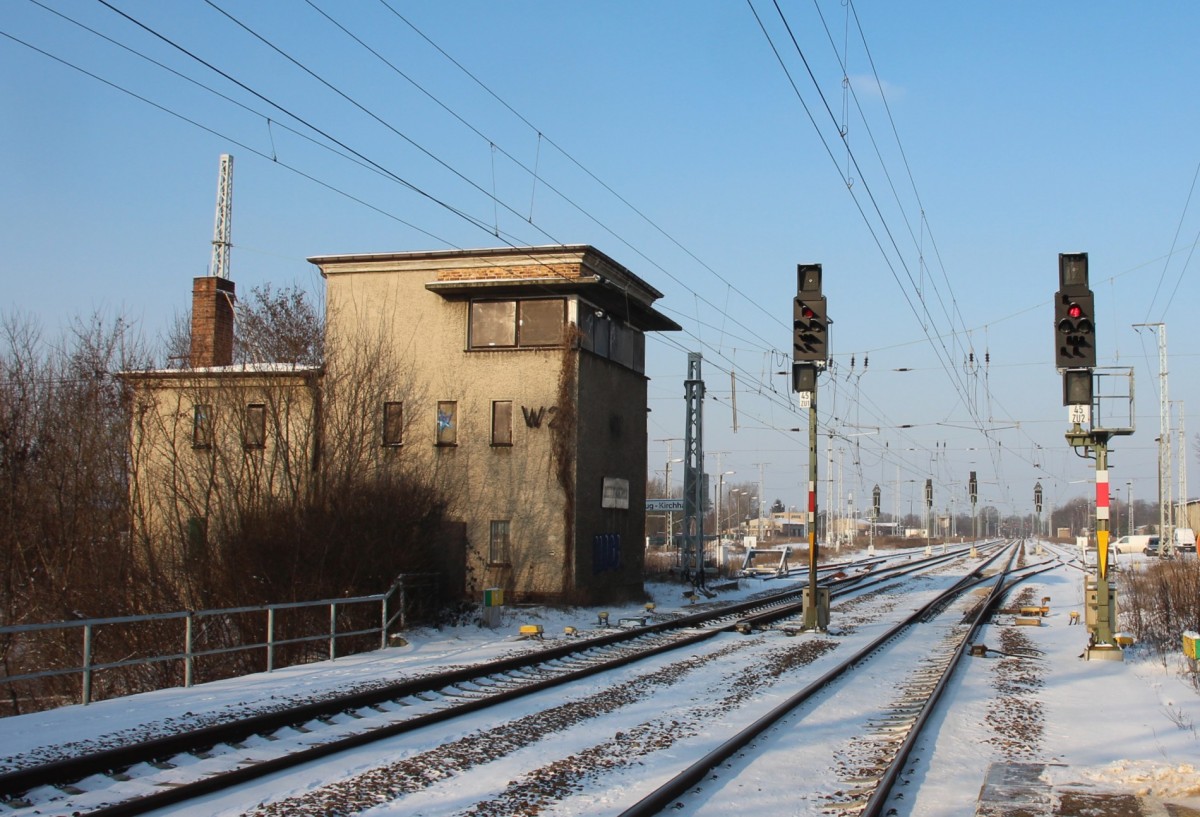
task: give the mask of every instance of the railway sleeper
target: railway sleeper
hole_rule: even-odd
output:
[[[875,718],[868,721],[868,727],[875,728],[892,725],[900,723],[911,723],[915,718],[917,713],[911,713],[907,714],[898,714],[880,718]]]
[[[914,718],[906,718],[892,724],[882,725],[880,724],[868,725],[876,734],[890,734],[910,731],[912,726],[916,719]]]
[[[838,804],[832,804],[823,808],[824,813],[840,815],[851,815],[861,813],[867,806],[869,802],[869,798],[864,798]]]

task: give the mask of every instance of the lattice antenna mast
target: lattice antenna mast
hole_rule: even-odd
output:
[[[220,165],[218,182],[210,275],[226,279],[230,278],[231,219],[232,195],[233,156],[223,153],[220,157]]]
[[[1183,401],[1176,401],[1178,406],[1178,449],[1177,453],[1178,463],[1178,491],[1174,523],[1175,528],[1183,528],[1190,527],[1187,512],[1188,499],[1186,457],[1187,450],[1186,445],[1185,420],[1184,405]],[[1175,542],[1171,540],[1174,547]]]
[[[1171,419],[1168,395],[1167,342],[1165,323],[1151,324],[1156,330],[1159,350],[1160,405],[1159,468],[1159,535],[1161,552],[1169,552],[1174,540],[1173,524],[1173,506],[1171,476],[1173,470],[1171,460]]]

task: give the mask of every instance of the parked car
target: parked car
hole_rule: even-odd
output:
[[[1196,553],[1197,551],[1195,532],[1189,528],[1175,528],[1175,540],[1176,550],[1181,553]]]
[[[1175,530],[1175,536],[1174,553],[1179,554],[1196,553],[1195,533],[1191,529],[1181,528]],[[1152,542],[1142,552],[1149,556],[1160,556],[1165,555],[1164,549],[1159,542],[1159,537],[1152,537]]]
[[[1126,535],[1119,538],[1110,544],[1110,550],[1114,551],[1118,554],[1124,554],[1140,552],[1145,553],[1149,550],[1152,539],[1157,547],[1158,537],[1150,535]]]

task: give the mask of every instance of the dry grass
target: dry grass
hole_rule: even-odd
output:
[[[1147,645],[1161,654],[1173,653],[1180,650],[1182,633],[1186,631],[1200,631],[1200,562],[1194,557],[1151,563],[1144,569],[1123,574],[1121,582],[1120,608],[1122,624],[1133,633],[1141,644]]]

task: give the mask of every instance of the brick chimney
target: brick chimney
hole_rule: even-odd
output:
[[[193,368],[199,368],[231,365],[233,356],[235,286],[232,280],[214,276],[194,278],[192,313],[190,363]]]

